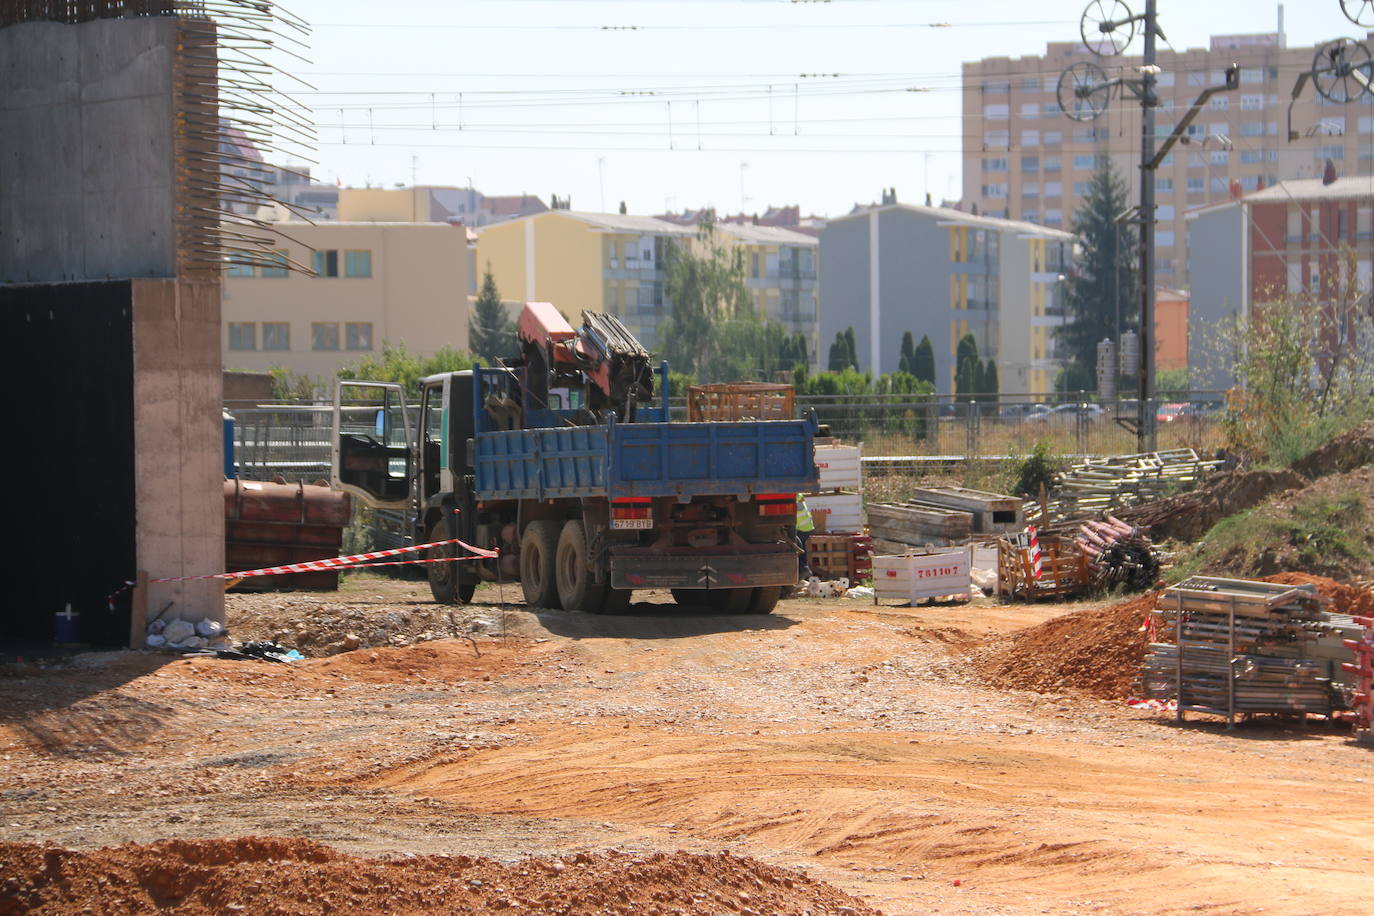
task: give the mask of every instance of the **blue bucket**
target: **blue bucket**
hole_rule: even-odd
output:
[[[59,643],[74,643],[78,641],[79,619],[79,613],[72,611],[70,602],[64,610],[56,613],[54,620],[54,642]]]

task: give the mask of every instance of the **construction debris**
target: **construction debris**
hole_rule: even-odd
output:
[[[1023,500],[1017,497],[953,486],[915,489],[908,504],[913,506],[943,509],[965,513],[971,516],[971,532],[976,535],[1008,534],[1022,530],[1026,524]]]
[[[943,545],[967,541],[972,534],[972,514],[957,510],[913,504],[897,504],[871,503],[866,506],[869,531],[872,536],[895,542],[914,546]]]
[[[1133,591],[1154,587],[1159,577],[1160,564],[1150,539],[1139,529],[1108,515],[1105,521],[1088,521],[1083,523],[1075,540],[1086,557],[1094,581],[1103,588],[1120,587]]]
[[[1353,622],[1347,615],[1331,615],[1315,587],[1195,576],[1161,594],[1149,621],[1153,634],[1145,662],[1144,691],[1146,698],[1175,701],[1179,720],[1189,711],[1225,716],[1230,726],[1240,714],[1264,713],[1332,714],[1346,703],[1340,691],[1333,689],[1333,673],[1341,669],[1329,650],[1334,644],[1350,655],[1342,643]]]
[[[1032,522],[1041,526],[1097,514],[1162,498],[1195,486],[1225,463],[1219,459],[1202,459],[1191,447],[1164,451],[1085,459],[1057,477],[1053,489],[1054,497],[1047,502],[1048,515],[1043,517],[1038,506],[1032,507],[1030,514]]]
[[[1085,552],[1074,539],[1055,535],[1044,536],[1036,546],[1029,542],[1024,535],[998,539],[998,596],[1014,600],[1036,600],[1048,598],[1065,598],[1085,593],[1095,586],[1096,579]]]
[[[843,534],[813,534],[806,542],[807,565],[816,576],[826,579],[837,579],[844,578],[854,583],[871,578],[872,572],[872,537],[863,534],[847,533]]]

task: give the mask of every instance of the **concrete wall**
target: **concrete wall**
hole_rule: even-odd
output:
[[[869,323],[870,273],[869,250],[869,219],[864,215],[829,221],[821,231],[819,249],[819,369],[828,370],[829,349],[838,334],[850,326],[854,328],[860,366],[871,365]]]
[[[304,377],[331,377],[340,366],[381,351],[384,343],[401,344],[426,358],[447,345],[463,351],[468,348],[469,266],[465,229],[440,223],[318,223],[276,223],[276,249],[286,251],[291,261],[311,265],[314,250],[338,251],[338,277],[313,277],[294,272],[279,277],[264,276],[259,268],[252,277],[227,276],[224,281],[224,310],[220,346],[226,368],[262,371],[278,365]],[[284,322],[290,325],[290,350],[262,350],[263,322]],[[257,350],[229,350],[229,323],[254,323]],[[371,277],[345,277],[345,252],[349,250],[371,251]],[[347,350],[346,325],[351,322],[372,324],[371,350]],[[314,350],[312,327],[317,322],[337,325],[339,350]]]
[[[171,277],[175,272],[175,195],[172,81],[175,23],[170,17],[92,21],[77,25],[37,22],[0,28],[0,283],[144,276]]]
[[[153,578],[194,576],[225,571],[221,397],[221,365],[219,357],[220,295],[219,284],[141,278],[132,282],[136,536],[138,565]],[[203,580],[151,584],[147,600],[150,615],[171,603],[168,617],[178,612],[189,620],[209,616],[223,621],[223,581]]]

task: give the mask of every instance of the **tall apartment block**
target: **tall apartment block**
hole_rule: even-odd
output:
[[[1230,198],[1233,180],[1247,193],[1288,179],[1319,178],[1329,158],[1344,176],[1374,172],[1374,95],[1346,105],[1327,102],[1308,84],[1291,108],[1291,124],[1298,137],[1289,142],[1289,101],[1297,79],[1312,67],[1315,47],[1288,48],[1279,33],[1211,37],[1209,47],[1174,51],[1164,48],[1158,53],[1160,106],[1156,114],[1158,139],[1165,138],[1204,88],[1224,84],[1224,70],[1234,62],[1240,69],[1240,89],[1215,95],[1188,130],[1187,143],[1176,146],[1156,173],[1158,285],[1180,288],[1188,286],[1184,211]],[[1110,77],[1136,75],[1141,57],[1098,58],[1076,41],[1049,44],[1043,57],[989,58],[963,65],[963,200],[984,214],[1068,229],[1097,165],[1108,159],[1138,195],[1141,111],[1132,97],[1117,98],[1097,120],[1085,123],[1070,120],[1059,109],[1055,91],[1061,72],[1076,61],[1089,60],[1102,66]]]

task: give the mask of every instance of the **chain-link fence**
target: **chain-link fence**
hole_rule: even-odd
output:
[[[957,459],[1025,454],[1043,440],[1054,452],[1076,455],[1130,454],[1138,450],[1134,424],[1138,402],[1129,400],[1099,403],[1086,395],[1053,401],[1046,397],[1004,395],[968,398],[871,395],[798,396],[796,409],[804,415],[813,409],[832,435],[844,441],[863,442],[865,456],[912,456]],[[286,403],[270,405],[225,406],[234,417],[235,463],[239,476],[250,479],[320,480],[329,477],[332,413],[329,405]],[[1221,421],[1225,414],[1225,391],[1196,391],[1183,400],[1154,402],[1147,408],[1156,418],[1159,449],[1192,448],[1202,454],[1214,452],[1223,444]],[[672,399],[673,420],[686,420],[685,399]]]

